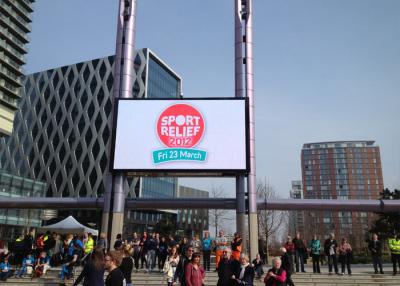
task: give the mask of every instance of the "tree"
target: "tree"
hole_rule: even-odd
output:
[[[228,215],[228,210],[224,209],[210,209],[209,212],[209,224],[215,228],[215,236],[216,238],[218,233],[219,227],[220,229],[222,225],[225,220],[231,220]],[[224,196],[224,189],[220,186],[218,187],[213,187],[210,194],[210,197],[215,198],[220,198]]]
[[[174,232],[176,229],[176,225],[173,223],[164,218],[158,221],[155,226],[154,229],[155,232],[160,233],[161,236],[166,236],[172,234],[174,234]]]
[[[259,237],[265,240],[266,250],[266,260],[268,256],[268,248],[270,240],[274,237],[274,241],[279,239],[276,238],[284,231],[287,231],[288,223],[288,212],[282,211],[271,210],[265,209],[267,210],[258,210],[258,215]],[[258,200],[262,200],[266,201],[272,198],[277,198],[278,196],[273,187],[265,181],[263,182],[258,182],[257,187],[257,196]]]
[[[391,237],[396,234],[400,234],[400,212],[392,212],[388,213],[377,213],[379,217],[378,218],[373,225],[370,231],[372,233],[376,233],[380,237],[384,239]],[[381,198],[384,200],[400,200],[400,190],[395,189],[394,191],[390,191],[390,190],[386,188],[381,193]]]

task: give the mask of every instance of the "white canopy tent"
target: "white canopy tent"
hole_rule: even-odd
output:
[[[53,231],[61,234],[76,233],[91,233],[96,236],[98,235],[98,230],[93,229],[85,226],[79,223],[74,217],[70,216],[65,219],[57,223],[51,225],[43,226],[38,229],[40,231]]]

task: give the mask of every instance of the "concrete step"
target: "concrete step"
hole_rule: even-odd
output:
[[[350,276],[348,275],[341,276],[337,275],[329,275],[326,273],[317,274],[307,273],[295,273],[292,277],[297,286],[358,286],[365,285],[369,286],[392,285],[400,286],[400,276],[392,276],[391,274],[377,275],[367,272],[357,272]],[[49,270],[44,278],[36,278],[32,280],[29,278],[11,278],[4,282],[0,283],[2,285],[40,286],[45,285],[45,286],[60,285],[60,280],[58,276],[60,269],[54,268]],[[138,286],[150,285],[157,286],[166,286],[166,278],[162,273],[158,272],[145,273],[141,271],[137,273],[132,272],[132,279],[133,285]],[[217,285],[218,277],[216,272],[206,272],[205,286]],[[263,286],[264,284],[262,279],[260,280],[255,280],[254,286]],[[77,268],[74,275],[75,279],[79,275],[81,268]],[[74,280],[73,279],[69,281],[66,281],[66,285],[72,285]]]

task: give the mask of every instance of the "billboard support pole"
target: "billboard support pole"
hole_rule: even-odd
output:
[[[255,259],[255,257],[258,252],[258,240],[259,236],[258,231],[257,208],[257,197],[256,174],[255,140],[255,114],[254,91],[253,78],[254,80],[253,65],[253,45],[252,22],[252,0],[242,0],[243,12],[243,17],[245,25],[245,33],[243,40],[245,43],[245,56],[244,60],[245,70],[246,96],[249,102],[249,134],[250,164],[250,170],[247,178],[249,210],[249,231],[250,253],[250,259]]]
[[[243,97],[244,95],[243,82],[244,78],[243,61],[243,34],[241,8],[241,0],[235,0],[235,11],[234,15],[235,21],[235,97]],[[242,238],[242,247],[245,253],[247,251],[247,242],[246,219],[246,209],[245,186],[245,175],[237,175],[235,179],[236,179],[236,217],[237,231]]]
[[[109,221],[111,206],[111,194],[113,182],[112,183],[113,178],[111,174],[107,173],[105,190],[104,195],[104,201],[102,217],[101,231],[105,233],[108,233],[109,225]]]
[[[133,98],[132,90],[133,84],[136,76],[134,69],[134,55],[135,47],[134,43],[135,31],[136,7],[136,0],[120,0],[117,29],[116,48],[116,52],[114,64],[114,81],[113,92],[114,98]],[[124,173],[113,174],[110,196],[111,194],[110,215],[108,221],[109,230],[108,234],[110,245],[113,245],[117,234],[122,234],[123,228],[126,178]]]

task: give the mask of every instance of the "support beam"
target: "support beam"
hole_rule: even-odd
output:
[[[134,69],[135,33],[136,9],[136,0],[120,0],[117,29],[116,47],[116,51],[114,69],[114,79],[113,92],[114,98],[133,98],[133,86],[136,76]],[[126,177],[123,173],[114,175],[110,198],[112,202],[108,220],[108,237],[111,245],[113,245],[116,235],[123,232],[124,209],[125,201],[125,189],[124,191]],[[104,218],[107,213],[103,213]],[[105,226],[105,217],[103,223]]]
[[[250,170],[247,177],[249,212],[248,218],[249,222],[248,224],[249,228],[249,241],[250,251],[249,255],[252,262],[258,252],[258,240],[259,236],[258,231],[257,208],[256,177],[256,166],[255,143],[255,115],[254,82],[253,57],[253,43],[252,20],[252,0],[242,0],[244,20],[245,26],[244,25],[245,33],[244,41],[245,47],[245,71],[246,93],[249,103],[249,145],[250,153],[249,157],[250,163]]]
[[[271,199],[266,202],[262,201],[257,201],[258,209],[281,210],[303,210],[320,211],[324,210],[337,211],[386,212],[400,212],[400,200],[334,200],[312,199]],[[229,209],[233,210],[237,208],[236,202],[236,198],[182,198],[160,199],[150,199],[138,198],[136,199],[126,199],[124,209],[130,210],[135,209],[145,210],[164,209]],[[20,197],[16,198],[8,197],[0,197],[0,209],[103,209],[104,202],[104,198],[54,198],[44,197],[32,198]]]
[[[246,228],[246,208],[245,185],[245,177],[243,176],[237,176],[236,179],[236,224],[237,226],[236,231],[239,233],[242,238],[242,246],[243,252],[248,253],[247,244],[248,232]]]
[[[236,209],[236,198],[209,198],[205,199],[201,198],[182,198],[160,199],[146,199],[140,198],[138,199],[126,199],[125,209],[139,209],[143,210],[166,209]]]
[[[112,188],[113,184],[113,177],[109,172],[106,176],[106,183],[104,195],[104,201],[102,217],[101,228],[101,232],[108,233],[109,226],[109,222],[111,207]]]
[[[244,79],[245,78],[243,64],[243,32],[242,21],[241,4],[241,0],[235,0],[235,9],[234,13],[235,23],[235,97],[242,98],[245,96],[243,85]],[[248,232],[246,229],[246,209],[245,186],[245,176],[239,174],[236,178],[236,199],[237,203],[236,210],[236,230],[242,238],[242,248],[244,252],[248,253],[247,246],[247,240]]]
[[[315,211],[313,210],[345,211],[375,212],[400,212],[400,200],[337,200],[311,199],[271,199],[265,202],[259,201],[258,206],[259,209],[279,210],[308,210]]]
[[[39,197],[0,197],[0,209],[55,209],[59,210],[80,209],[99,209],[103,208],[104,201],[103,198],[67,198],[45,197],[47,198]]]

